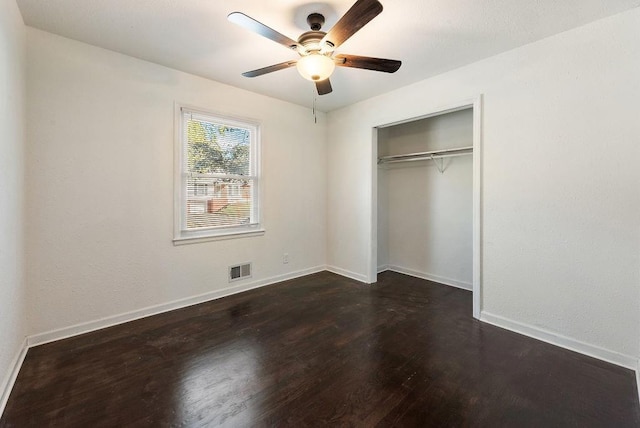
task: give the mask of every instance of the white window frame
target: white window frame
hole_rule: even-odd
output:
[[[174,180],[174,245],[178,245],[219,240],[263,235],[265,231],[262,227],[260,212],[261,199],[260,136],[260,124],[256,121],[249,119],[239,118],[212,112],[182,104],[175,103],[175,110]],[[222,124],[237,128],[250,129],[250,177],[253,181],[251,216],[250,224],[225,227],[202,228],[195,230],[187,230],[187,190],[186,186],[188,175],[186,163],[186,137],[184,115],[183,113],[197,115],[213,122]],[[248,178],[240,175],[236,178]]]

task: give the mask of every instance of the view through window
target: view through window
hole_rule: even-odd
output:
[[[257,125],[192,111],[182,108],[181,113],[182,147],[181,196],[180,201],[181,221],[180,236],[185,237],[193,236],[197,237],[230,233],[236,233],[245,229],[250,230],[258,225],[257,156]]]

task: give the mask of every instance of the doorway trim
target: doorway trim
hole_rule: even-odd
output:
[[[378,170],[377,166],[378,152],[378,129],[384,128],[462,110],[471,108],[473,112],[473,169],[472,236],[473,260],[472,275],[473,317],[479,320],[482,308],[482,184],[482,94],[475,97],[439,107],[428,111],[421,115],[389,123],[380,124],[372,128],[372,181],[371,186],[372,192],[371,199],[372,203],[371,210],[371,250],[369,256],[369,266],[368,283],[375,283],[377,279],[378,214]]]

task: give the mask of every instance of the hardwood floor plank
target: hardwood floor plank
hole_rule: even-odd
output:
[[[460,426],[512,427],[590,426],[640,427],[640,416],[634,372],[474,320],[470,292],[390,272],[379,275],[379,283],[368,285],[324,272],[44,345],[29,350],[0,422],[0,427],[78,427],[319,426],[389,427]]]

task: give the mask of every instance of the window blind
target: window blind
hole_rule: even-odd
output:
[[[182,109],[183,154],[182,159],[182,202],[183,220],[182,229],[186,231],[199,231],[233,229],[255,226],[258,222],[257,209],[257,190],[258,180],[257,171],[256,126]]]

